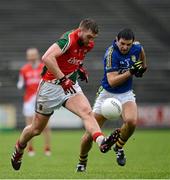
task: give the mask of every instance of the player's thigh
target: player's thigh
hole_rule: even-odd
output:
[[[55,109],[57,109],[61,107],[61,106],[65,106],[66,102],[70,100],[73,97],[79,94],[83,94],[81,88],[77,81],[73,86],[77,93],[75,94],[68,93],[67,96],[65,93],[63,89],[60,85],[58,85],[51,83],[43,81],[41,82],[39,89],[38,94],[37,94],[36,107],[35,111],[38,113],[46,115],[52,115]],[[72,104],[74,105],[74,100]]]
[[[34,130],[38,130],[40,132],[45,128],[50,118],[50,116],[39,114],[40,113],[35,113],[35,115],[32,122],[32,127]]]
[[[77,93],[76,95],[69,98],[66,102],[65,106],[66,108],[80,117],[82,117],[90,113],[92,113],[92,109],[88,100],[83,93]]]
[[[136,102],[132,101],[128,101],[122,105],[122,117],[125,122],[130,122],[136,124],[137,120],[137,107]]]

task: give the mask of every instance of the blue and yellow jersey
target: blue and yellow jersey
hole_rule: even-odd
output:
[[[106,73],[107,74],[109,72],[126,70],[130,68],[138,59],[139,61],[139,56],[141,52],[142,46],[138,43],[133,43],[132,47],[131,48],[127,54],[122,54],[119,50],[115,42],[115,40],[112,45],[109,47],[108,47],[104,56],[104,76],[102,80],[102,84],[103,88],[112,93],[123,93],[128,91],[132,89],[132,81],[133,81],[132,77],[129,77],[129,79],[120,85],[116,87],[111,87],[108,82]]]

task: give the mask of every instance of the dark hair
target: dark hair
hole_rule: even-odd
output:
[[[117,36],[118,40],[121,38],[125,39],[126,40],[133,40],[134,42],[135,36],[132,30],[128,28],[124,28],[126,29],[123,29],[119,32]]]
[[[93,33],[98,34],[99,30],[97,23],[92,19],[85,19],[81,21],[79,25],[80,28],[90,29]]]

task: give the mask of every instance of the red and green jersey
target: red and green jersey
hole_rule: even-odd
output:
[[[62,35],[62,37],[56,42],[61,49],[63,53],[60,57],[56,58],[56,60],[58,64],[59,67],[64,74],[64,75],[68,75],[74,72],[76,72],[79,66],[83,61],[87,52],[89,52],[94,46],[94,42],[92,41],[91,40],[87,46],[83,45],[82,41],[81,40],[78,35],[80,29],[76,29],[76,30],[69,31]],[[51,80],[56,79],[54,75],[47,69],[46,73],[43,75],[43,79],[46,80]]]
[[[22,78],[23,82],[24,80],[23,84],[25,88],[24,98],[24,102],[25,102],[29,101],[32,97],[36,95],[37,90],[41,77],[41,72],[43,68],[44,64],[42,63],[40,63],[36,66],[38,67],[34,67],[29,63],[25,64],[20,70],[20,74],[19,74]]]

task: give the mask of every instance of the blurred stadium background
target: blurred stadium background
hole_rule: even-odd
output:
[[[170,124],[170,85],[169,81],[170,73],[170,0],[0,0],[0,165],[0,178],[80,178],[152,178],[170,178],[169,149],[168,140],[170,136],[169,132]],[[24,163],[21,171],[16,173],[12,169],[9,162],[13,146],[20,132],[21,131],[5,131],[8,130],[21,130],[25,125],[22,113],[22,98],[23,92],[18,90],[16,86],[19,68],[25,63],[25,52],[28,47],[37,47],[40,51],[42,55],[50,45],[56,41],[63,32],[77,27],[80,20],[88,17],[93,18],[98,22],[100,29],[100,34],[96,40],[96,44],[94,50],[86,56],[85,65],[88,69],[90,78],[88,84],[82,83],[82,88],[89,99],[92,105],[103,74],[103,67],[102,58],[106,48],[111,44],[117,33],[121,28],[128,27],[132,28],[136,35],[136,40],[140,41],[144,47],[146,52],[148,64],[148,70],[143,79],[134,79],[134,87],[139,107],[139,127],[144,130],[137,131],[127,144],[126,153],[128,160],[127,166],[122,168],[117,166],[112,152],[102,156],[95,145],[90,154],[90,161],[87,174],[82,175],[73,173],[78,157],[80,140],[83,130],[73,132],[72,130],[66,131],[53,131],[52,137],[53,153],[49,160],[40,153],[32,160],[28,156],[24,156]],[[76,128],[80,129],[82,126],[81,122],[75,117],[62,112],[62,110],[51,119],[51,126],[55,128]],[[35,143],[37,149],[42,152],[42,137],[38,137]],[[104,126],[112,128],[117,126],[121,123],[119,120],[114,124],[110,121]],[[107,133],[111,130],[105,130]]]
[[[170,114],[169,110],[170,94],[170,86],[169,82],[170,72],[170,23],[170,0],[117,0],[113,1],[107,0],[87,0],[83,1],[73,0],[12,0],[1,0],[0,3],[0,56],[0,128],[22,128],[24,124],[22,112],[22,93],[16,89],[19,68],[25,63],[25,50],[29,47],[37,47],[40,51],[42,55],[49,46],[59,38],[62,33],[76,27],[81,19],[88,17],[94,18],[98,22],[100,29],[100,34],[96,40],[96,44],[94,50],[88,54],[85,63],[89,71],[90,79],[88,84],[82,84],[83,89],[92,105],[94,101],[96,92],[103,74],[103,69],[102,58],[107,46],[111,44],[117,33],[122,27],[129,27],[133,29],[136,35],[136,39],[142,43],[146,52],[148,64],[148,71],[143,79],[134,79],[134,87],[137,97],[137,101],[139,105],[139,126],[144,127],[170,127]]]

